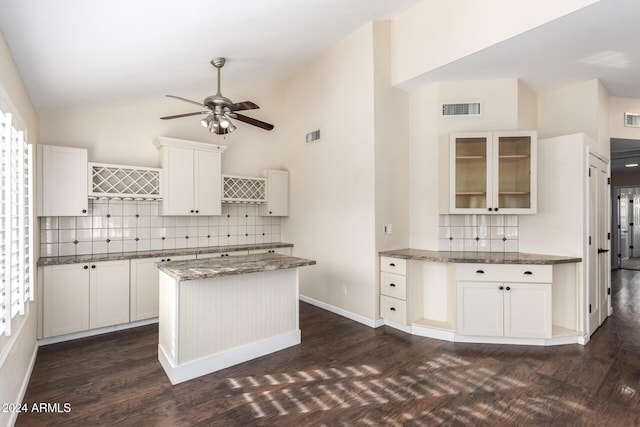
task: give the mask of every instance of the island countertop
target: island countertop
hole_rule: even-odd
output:
[[[406,249],[383,251],[379,252],[380,257],[381,256],[411,260],[453,263],[473,263],[496,264],[516,264],[547,265],[582,262],[582,258],[565,256],[533,254],[516,252],[466,252],[444,251],[435,251],[406,248]]]
[[[315,265],[317,261],[274,253],[245,255],[220,258],[212,258],[196,260],[172,261],[158,264],[158,269],[177,281],[185,281],[203,279],[228,275],[234,275],[294,268],[311,265]]]

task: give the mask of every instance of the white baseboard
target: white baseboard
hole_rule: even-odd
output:
[[[42,346],[56,343],[103,334],[147,325],[159,322],[156,316],[155,318],[148,319],[122,324],[84,331],[80,332],[57,336],[39,339],[38,341],[39,346]]]
[[[15,403],[20,404],[22,403],[27,390],[28,385],[35,365],[38,349],[38,345],[35,341],[31,357],[29,362],[28,369],[20,387],[18,397]],[[12,411],[11,416],[9,420],[9,426],[14,426],[17,420],[19,413],[18,411]]]
[[[299,295],[299,299],[302,301],[352,320],[370,327],[375,328],[384,325],[384,319],[373,320],[329,304],[323,302],[303,295]]]
[[[247,361],[296,345],[300,344],[301,340],[301,334],[300,329],[238,347],[180,365],[175,365],[167,354],[162,346],[158,344],[158,359],[164,369],[172,384],[177,384]]]

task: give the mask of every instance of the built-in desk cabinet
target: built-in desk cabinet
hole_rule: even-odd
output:
[[[511,131],[509,132],[493,132],[459,133],[451,134],[450,139],[449,194],[449,204],[447,213],[456,214],[535,214],[537,209],[537,140],[535,131]]]
[[[457,277],[457,333],[463,335],[494,337],[536,338],[552,338],[552,266],[465,264],[461,264],[456,267]]]
[[[129,322],[129,260],[119,260],[76,264],[67,264],[43,267],[43,338],[67,334]]]

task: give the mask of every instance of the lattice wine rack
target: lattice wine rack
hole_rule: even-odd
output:
[[[264,178],[245,177],[241,176],[223,175],[223,203],[266,203],[266,179]]]
[[[90,191],[89,196],[96,198],[116,198],[142,200],[154,200],[162,198],[161,185],[161,169],[94,163],[89,163],[89,179]]]

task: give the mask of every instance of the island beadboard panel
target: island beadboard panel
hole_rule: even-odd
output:
[[[94,200],[89,200],[89,215],[82,217],[42,217],[40,225],[41,231],[41,256],[45,257],[176,249],[281,242],[280,217],[262,217],[258,215],[258,207],[254,205],[222,205],[222,216],[196,216],[190,217],[168,216],[159,216],[158,201]]]

